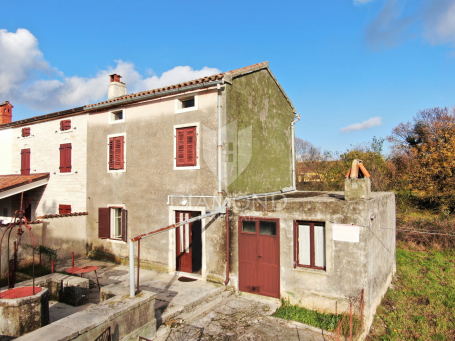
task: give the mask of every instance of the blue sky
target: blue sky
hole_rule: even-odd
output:
[[[219,71],[226,71],[268,60],[271,69],[293,102],[302,119],[297,125],[296,135],[324,149],[343,151],[352,144],[369,141],[375,136],[386,137],[398,123],[412,119],[418,110],[434,107],[451,107],[455,105],[455,50],[455,0],[340,0],[260,1],[175,1],[171,2],[145,1],[4,1],[0,26],[0,101],[9,100],[15,106],[13,119],[17,120],[103,100],[107,91],[107,74],[115,69],[123,76],[130,92],[144,90]]]

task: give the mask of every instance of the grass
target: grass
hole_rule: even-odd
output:
[[[396,254],[397,260],[397,275],[379,307],[368,340],[455,340],[455,249],[438,250],[433,248],[424,250],[404,244],[399,244]]]
[[[307,309],[299,306],[290,304],[289,300],[282,299],[282,306],[277,309],[273,316],[285,319],[292,320],[310,325],[331,332],[336,329],[340,321],[345,317],[342,323],[341,331],[342,335],[349,335],[349,315],[334,314],[326,313],[320,313],[316,311]],[[353,334],[355,334],[360,325],[360,320],[353,316]]]

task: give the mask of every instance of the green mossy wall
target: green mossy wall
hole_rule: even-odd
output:
[[[293,109],[267,69],[264,69],[232,79],[232,85],[227,85],[226,99],[227,103],[227,124],[237,121],[237,132],[252,126],[252,153],[251,160],[245,169],[228,187],[229,193],[236,196],[254,193],[261,193],[281,190],[283,188],[292,186],[291,162],[292,156],[291,139],[291,128],[290,124],[294,117]],[[228,161],[228,173],[232,166]]]

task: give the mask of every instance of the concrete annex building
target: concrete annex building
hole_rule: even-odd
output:
[[[212,212],[218,213],[176,228],[170,228],[141,242],[141,266],[163,272],[183,272],[198,279],[223,283],[241,291],[278,298],[287,296],[309,308],[333,311],[346,307],[351,297],[365,290],[365,317],[368,327],[395,270],[395,232],[391,230],[372,230],[369,226],[395,227],[395,203],[393,193],[369,193],[369,178],[345,180],[347,192],[295,192],[294,125],[298,116],[291,102],[265,62],[240,69],[163,88],[128,95],[119,75],[111,75],[107,101],[11,123],[11,105],[5,101],[0,109],[9,105],[9,112],[2,116],[0,135],[3,162],[0,171],[0,218],[8,222],[17,206],[20,193],[27,193],[30,220],[39,220],[34,226],[44,246],[62,245],[62,252],[74,251],[81,255],[127,263],[129,255],[128,241],[136,236]],[[351,230],[338,224],[358,224]]]

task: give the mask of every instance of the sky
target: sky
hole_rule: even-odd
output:
[[[319,148],[334,151],[344,151],[352,145],[371,141],[374,136],[384,138],[401,122],[410,121],[419,110],[436,107],[454,107],[455,100],[455,0],[371,0],[219,1],[84,1],[16,1],[2,0],[2,19],[0,23],[0,102],[7,100],[14,104],[13,121],[101,101],[107,97],[108,75],[115,72],[122,75],[130,93],[173,84],[266,61],[302,117],[296,126],[296,136],[309,141]]]

